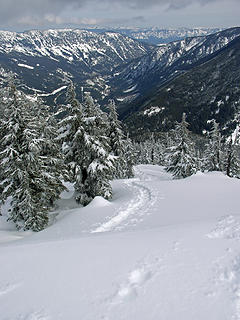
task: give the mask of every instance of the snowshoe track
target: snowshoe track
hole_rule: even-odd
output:
[[[132,200],[128,204],[121,207],[119,211],[110,219],[91,231],[91,233],[96,233],[113,231],[120,230],[124,229],[128,227],[133,226],[141,222],[145,218],[143,217],[151,214],[149,209],[156,201],[158,192],[152,188],[149,187],[148,182],[152,180],[146,175],[143,176],[140,171],[140,178],[132,179],[125,181],[125,185],[134,196]]]

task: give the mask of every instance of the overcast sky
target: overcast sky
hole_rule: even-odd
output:
[[[32,29],[62,28],[69,27],[81,27],[89,25],[146,27],[150,26],[165,27],[223,27],[240,26],[240,0],[0,0],[0,30],[22,31]]]

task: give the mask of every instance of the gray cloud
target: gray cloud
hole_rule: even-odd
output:
[[[119,16],[116,20],[122,21],[132,19],[133,22],[138,23],[144,22],[145,11],[151,11],[155,14],[155,8],[162,8],[162,12],[175,12],[190,6],[192,4],[199,4],[203,6],[212,3],[222,3],[226,1],[233,3],[232,1],[239,5],[239,0],[147,0],[149,1],[143,0],[0,0],[0,28],[21,28],[21,26],[28,28],[42,26],[72,24],[95,24],[102,23],[105,21],[112,21],[113,17],[108,17],[107,8],[113,13],[113,8],[116,8],[116,13],[119,9]],[[106,13],[102,8],[106,8]],[[130,17],[135,15],[135,19]],[[138,16],[142,18],[137,19]]]
[[[147,0],[149,1],[143,0],[66,0],[12,0],[0,0],[0,18],[4,20],[16,18],[23,16],[32,15],[40,16],[49,13],[54,13],[56,14],[63,11],[66,7],[81,8],[88,5],[99,3],[99,4],[103,3],[116,4],[120,6],[124,5],[130,8],[138,9],[145,8],[158,5],[166,5],[173,9],[183,8],[192,3],[196,2],[202,4],[219,1],[220,0]]]

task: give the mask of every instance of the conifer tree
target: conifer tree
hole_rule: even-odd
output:
[[[76,97],[74,85],[70,83],[67,94],[67,105],[65,111],[67,115],[60,123],[60,130],[59,128],[60,138],[64,140],[63,149],[65,155],[66,161],[70,167],[71,175],[71,180],[74,184],[76,195],[76,201],[86,206],[95,196],[102,196],[107,199],[111,198],[112,192],[110,181],[113,174],[115,158],[110,152],[109,138],[106,137],[107,129],[107,124],[106,115],[102,112],[97,104],[93,100],[90,95],[86,95],[84,102],[80,104]]]
[[[84,147],[82,150],[82,161],[81,166],[83,174],[81,183],[76,185],[76,190],[79,194],[77,199],[80,203],[87,204],[96,196],[101,196],[109,200],[112,196],[112,190],[110,180],[112,178],[115,167],[116,157],[111,154],[111,150],[109,138],[107,136],[107,119],[105,114],[101,111],[99,106],[93,100],[89,94],[85,96],[84,105],[84,123],[85,127],[84,134]]]
[[[112,154],[116,157],[114,174],[113,178],[128,178],[133,177],[133,160],[134,154],[132,154],[133,150],[132,144],[130,139],[128,136],[126,137],[122,129],[121,123],[118,119],[118,116],[114,100],[110,100],[108,105],[109,113],[108,120],[109,122],[108,135],[110,138],[110,146]]]
[[[141,164],[145,163],[143,161],[143,147],[141,143],[136,142],[132,142],[133,154],[134,154],[133,159],[133,164]]]
[[[153,164],[164,165],[165,163],[165,149],[163,144],[161,140],[154,137],[154,134],[152,134],[145,147],[148,151],[149,149],[148,153],[150,153],[150,161],[149,163]]]
[[[124,150],[124,159],[123,174],[123,178],[130,178],[134,177],[134,169],[133,167],[135,163],[135,156],[136,158],[135,152],[132,141],[131,140],[129,137],[129,135],[128,134],[125,141]]]
[[[109,124],[108,131],[108,135],[110,139],[110,141],[109,141],[112,154],[117,157],[116,158],[116,168],[114,173],[113,178],[123,178],[124,176],[124,168],[126,164],[125,163],[124,147],[126,143],[126,139],[122,130],[120,120],[119,122],[118,117],[114,100],[110,100],[107,106],[107,107],[109,111],[108,120]]]
[[[54,174],[53,168],[47,165],[46,157],[42,153],[43,147],[46,141],[42,129],[42,117],[38,118],[39,112],[39,104],[33,101],[28,99],[26,95],[21,92],[17,91],[15,86],[12,82],[6,92],[5,100],[9,106],[5,110],[5,116],[3,122],[3,129],[5,133],[1,140],[2,150],[0,154],[1,165],[5,174],[5,179],[1,179],[1,185],[3,189],[2,196],[3,201],[10,197],[12,198],[11,203],[11,208],[9,214],[9,219],[15,222],[17,227],[26,230],[40,231],[48,225],[48,213],[50,206],[50,199],[52,201],[59,197],[60,192],[65,189],[61,181]]]
[[[168,164],[166,168],[167,171],[172,173],[175,178],[184,178],[196,173],[197,169],[197,164],[195,154],[195,149],[194,144],[191,140],[189,136],[188,124],[186,120],[186,116],[184,112],[181,123],[177,123],[174,131],[175,133],[176,145],[169,148],[168,160]]]
[[[43,169],[45,173],[45,185],[46,192],[42,195],[44,195],[44,202],[45,202],[52,206],[59,197],[61,192],[66,189],[63,184],[63,180],[67,181],[69,178],[67,167],[64,162],[64,159],[61,148],[61,144],[59,143],[57,129],[57,124],[56,120],[54,116],[46,105],[43,105],[42,101],[37,97],[36,97],[35,116],[36,125],[38,129],[39,136],[42,140],[41,147],[41,157],[43,165]]]
[[[61,107],[58,113],[64,113],[65,117],[59,122],[58,137],[59,142],[62,143],[62,147],[65,159],[66,164],[68,165],[69,177],[69,181],[76,183],[81,183],[82,179],[82,170],[81,166],[82,160],[82,151],[84,143],[83,137],[85,128],[84,129],[83,109],[82,104],[77,100],[74,85],[71,81],[67,89],[67,104]],[[55,115],[58,116],[58,114]]]
[[[238,131],[234,139],[231,137],[227,143],[226,148],[225,164],[226,174],[230,177],[240,177],[240,162],[238,154],[237,145]]]
[[[204,154],[204,169],[208,171],[223,171],[223,162],[222,141],[222,137],[219,129],[219,125],[214,119],[212,129],[209,133],[208,142],[206,145],[206,148]]]

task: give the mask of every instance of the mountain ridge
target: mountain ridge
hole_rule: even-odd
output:
[[[14,73],[20,81],[19,87],[28,93],[36,92],[50,105],[56,102],[58,96],[58,103],[64,102],[65,98],[64,92],[70,80],[77,84],[77,97],[82,100],[82,88],[86,91],[91,93],[103,106],[110,97],[116,100],[120,117],[129,125],[135,118],[134,113],[138,115],[152,107],[157,107],[158,93],[164,87],[195,68],[204,64],[220,54],[222,49],[227,48],[234,39],[239,39],[240,33],[240,27],[235,27],[205,36],[191,37],[169,43],[158,47],[143,43],[116,32],[95,32],[84,30],[77,30],[67,29],[61,30],[31,31],[20,33],[0,31],[0,81],[4,82],[10,72]],[[171,127],[177,118],[173,115],[171,124],[166,125],[164,129]],[[162,130],[162,126],[154,124],[152,130]],[[205,125],[196,129],[198,133],[205,129]],[[149,130],[149,126],[145,124],[142,128]],[[183,102],[179,96],[177,96],[178,101]],[[175,105],[177,101],[168,101]],[[155,108],[152,114],[158,113]],[[229,122],[228,115],[225,120]],[[225,125],[224,120],[221,125]]]
[[[238,67],[240,64],[240,35],[219,51],[213,54],[207,61],[203,61],[185,73],[180,75],[165,85],[160,88],[154,88],[152,92],[141,102],[139,108],[133,113],[127,116],[125,120],[132,132],[139,132],[140,128],[153,131],[158,130],[168,131],[176,121],[180,121],[183,112],[187,113],[187,119],[190,124],[190,129],[196,133],[201,134],[211,129],[211,120],[214,119],[220,124],[223,131],[228,134],[235,129],[239,122],[240,112],[240,92],[238,84],[240,80],[240,72]]]
[[[63,86],[69,79],[73,79],[79,86],[91,87],[91,80],[101,94],[105,95],[108,88],[104,77],[109,75],[112,69],[122,63],[133,59],[139,56],[147,53],[151,46],[139,42],[130,38],[117,33],[107,32],[103,34],[80,30],[48,30],[46,31],[31,31],[22,33],[4,32],[0,32],[0,65],[7,71],[11,71],[16,73],[27,89],[33,87],[33,89],[46,94]]]

